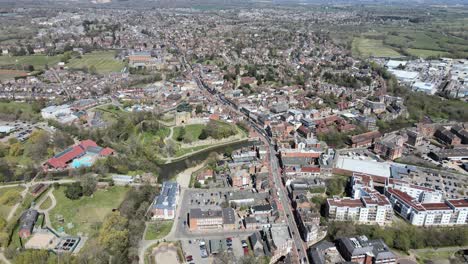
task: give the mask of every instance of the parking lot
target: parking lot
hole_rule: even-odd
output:
[[[433,170],[428,169],[424,170],[412,179],[413,183],[418,184],[417,185],[435,189],[443,192],[448,199],[453,199],[460,198],[466,196],[466,191],[467,187],[466,182],[464,179],[465,176],[451,173],[447,172],[440,172]]]
[[[242,240],[248,240],[247,237],[232,237],[220,235],[216,237],[212,237],[208,239],[201,238],[197,238],[188,240],[187,239],[181,240],[184,253],[186,258],[191,255],[191,261],[185,261],[188,263],[200,263],[204,264],[213,263],[213,259],[219,254],[227,254],[235,260],[238,259],[244,255],[244,251],[242,245]],[[212,249],[210,244],[210,240],[216,241],[220,241],[221,245],[222,245],[220,250],[216,252],[212,252]],[[208,257],[202,259],[202,255],[200,247],[204,242],[208,255]],[[226,239],[229,238],[231,239],[230,247]]]
[[[19,141],[22,142],[28,139],[30,135],[35,128],[35,125],[31,123],[24,121],[17,120],[15,121],[8,122],[4,121],[0,121],[0,126],[13,127],[13,131],[8,135],[1,139],[2,143],[7,141],[11,138],[15,138]]]

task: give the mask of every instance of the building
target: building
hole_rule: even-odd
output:
[[[355,221],[359,223],[370,224],[377,224],[382,225],[392,222],[393,214],[392,206],[388,199],[383,195],[372,189],[364,186],[361,190],[361,196],[359,199],[345,198],[328,198],[326,206],[327,216],[330,220],[339,221]]]
[[[54,105],[46,107],[41,110],[41,114],[44,119],[56,119],[60,116],[64,116],[71,115],[72,113],[72,111],[70,105],[64,104],[65,105],[56,106]]]
[[[312,263],[329,264],[341,263],[345,262],[345,261],[337,249],[334,243],[323,240],[323,241],[319,242],[309,249],[309,255]]]
[[[352,175],[354,173],[362,173],[374,176],[386,177],[390,177],[391,173],[390,167],[392,167],[387,163],[383,162],[379,162],[372,160],[363,160],[340,156],[337,160],[334,171],[344,174],[348,175]]]
[[[450,131],[455,134],[455,135],[461,139],[461,143],[464,144],[468,144],[468,131],[459,125],[454,125],[456,126],[451,127]]]
[[[387,245],[380,239],[370,240],[365,236],[358,236],[360,237],[344,238],[340,238],[337,243],[337,247],[343,258],[347,261],[354,263],[360,263],[364,264],[371,263],[376,263],[374,264],[382,263],[389,264],[396,263],[396,255],[392,253]]]
[[[232,186],[236,188],[240,188],[245,187],[250,185],[251,181],[250,175],[247,170],[243,169],[242,169],[235,171],[231,176],[232,182]]]
[[[313,211],[309,209],[300,209],[295,211],[296,215],[297,225],[302,238],[306,242],[314,241],[318,238],[320,221],[320,213]]]
[[[28,209],[28,210],[24,212],[20,218],[19,229],[18,235],[22,238],[24,239],[29,237],[32,233],[34,228],[34,226],[39,215],[37,210],[32,209]]]
[[[422,136],[419,132],[412,130],[408,130],[407,133],[408,139],[406,143],[412,146],[418,146],[422,144],[423,140],[423,134]]]
[[[380,155],[386,159],[393,160],[394,160],[402,156],[403,152],[403,145],[405,141],[403,137],[399,135],[393,134],[391,134],[375,141],[374,150],[374,152]]]
[[[444,128],[440,128],[438,129],[437,129],[434,135],[438,140],[448,145],[460,145],[462,140],[449,130]]]
[[[447,200],[443,202],[431,203],[422,203],[406,193],[396,189],[390,188],[386,188],[385,192],[397,214],[398,214],[413,225],[420,226],[447,226],[464,225],[468,224],[468,199],[459,199]]]
[[[358,116],[355,118],[359,125],[365,127],[367,130],[372,131],[377,130],[376,119],[375,117],[369,116]]]
[[[392,179],[387,179],[386,186],[387,188],[391,188],[395,190],[398,190],[405,193],[413,198],[419,202],[424,203],[436,203],[442,201],[443,195],[441,191],[436,190],[429,188],[409,183],[403,180],[391,178]]]
[[[234,229],[236,224],[236,220],[235,213],[234,209],[230,208],[224,208],[220,210],[211,210],[203,211],[198,208],[190,209],[189,214],[189,229],[193,231],[201,230],[218,229]]]
[[[443,149],[429,153],[429,157],[430,156],[436,160],[440,161],[445,160],[454,160],[459,161],[468,159],[468,149],[466,148],[455,148],[453,149]]]
[[[180,187],[178,183],[174,182],[164,182],[162,186],[160,194],[156,196],[154,200],[150,210],[152,214],[152,219],[174,219],[180,192]]]
[[[88,139],[80,142],[80,143],[74,146],[70,147],[48,160],[43,166],[45,170],[50,169],[64,169],[70,166],[72,168],[86,167],[90,167],[94,163],[97,158],[112,155],[115,151],[109,147],[103,148],[99,146],[93,141]]]
[[[377,131],[370,131],[372,132],[368,132],[350,137],[350,143],[351,147],[355,148],[360,147],[364,147],[369,146],[373,144],[375,140],[381,137],[381,133]]]

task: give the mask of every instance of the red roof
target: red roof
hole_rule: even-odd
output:
[[[105,148],[100,151],[100,155],[103,156],[108,156],[114,153],[114,150],[108,147]]]
[[[302,167],[301,170],[301,172],[320,172],[320,167]]]
[[[98,146],[97,143],[92,140],[88,140],[90,139],[82,141],[81,141],[79,145],[83,147],[83,149],[87,149],[89,147],[96,147]]]
[[[57,168],[65,168],[69,162],[75,159],[84,154],[89,147],[99,147],[93,140],[88,139],[80,142],[79,144],[69,148],[50,159],[46,162],[52,167]],[[111,148],[106,148],[101,150],[100,154],[104,156],[110,155],[114,152]]]
[[[451,209],[447,204],[443,203],[426,203],[421,205],[427,210],[451,210]]]
[[[397,198],[397,199],[418,211],[424,211],[426,210],[422,205],[409,195],[407,193],[391,188],[387,188],[387,192],[388,192]]]
[[[73,147],[68,149],[52,158],[48,160],[48,164],[55,168],[61,168],[66,167],[67,163],[68,162],[74,159],[83,154],[84,154],[85,150],[79,145],[77,145]]]
[[[289,157],[296,158],[294,157],[301,158],[318,158],[320,157],[320,153],[318,152],[285,152],[280,154],[282,155],[280,156],[285,157]]]
[[[453,207],[458,208],[468,208],[468,199],[464,198],[460,199],[455,199],[447,200],[447,202],[451,204]]]

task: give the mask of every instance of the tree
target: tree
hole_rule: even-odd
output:
[[[127,229],[128,221],[125,217],[121,216],[119,212],[113,212],[106,218],[99,233],[98,240],[100,244],[110,252],[114,254],[118,252],[124,252],[128,244],[128,238],[129,230]]]
[[[179,133],[177,137],[177,141],[183,141],[184,138],[186,133],[185,127],[181,127],[179,131]]]
[[[200,104],[196,106],[196,111],[195,109],[196,114],[201,114],[203,111],[203,106]]]
[[[70,199],[72,200],[76,200],[83,196],[83,189],[79,182],[75,182],[65,188],[67,189],[65,191],[65,196]]]
[[[204,140],[205,139],[208,137],[207,133],[205,129],[203,129],[200,134],[199,137],[200,140]]]
[[[97,70],[95,66],[93,65],[92,64],[89,68],[89,73],[94,75],[97,74]]]
[[[91,196],[94,192],[96,188],[97,184],[97,181],[95,177],[91,175],[87,174],[89,175],[84,175],[81,179],[81,185],[83,193],[83,195],[87,196]]]
[[[29,157],[35,161],[39,161],[42,160],[47,157],[49,144],[49,135],[46,131],[42,130],[37,130],[33,132],[25,145],[25,154]]]
[[[54,144],[55,147],[61,150],[73,144],[74,142],[70,135],[59,130],[57,130],[54,134],[53,136]]]

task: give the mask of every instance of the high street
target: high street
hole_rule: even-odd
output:
[[[248,117],[247,118],[249,126],[258,132],[262,140],[269,150],[269,160],[270,168],[273,184],[273,195],[279,206],[281,206],[283,210],[283,214],[289,227],[292,238],[293,238],[295,255],[298,257],[299,263],[308,263],[307,253],[305,245],[301,237],[294,218],[292,212],[291,204],[288,197],[287,192],[282,182],[279,165],[279,163],[274,146],[264,129],[260,127]],[[232,108],[231,110],[241,115],[245,115],[240,111],[239,111],[235,105],[217,92],[204,85],[199,76],[194,76],[198,86],[201,89],[206,89],[212,96],[223,104]]]

